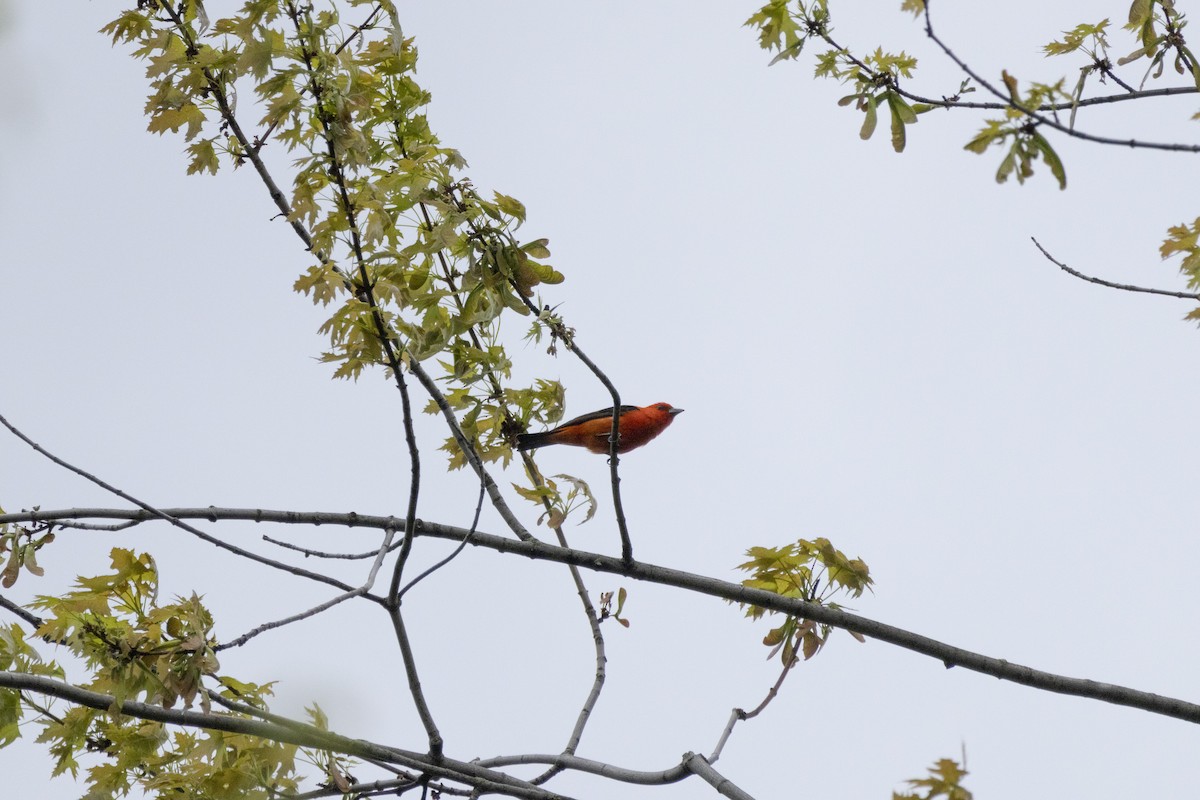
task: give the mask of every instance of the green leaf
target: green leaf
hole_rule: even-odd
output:
[[[1014,102],[1020,102],[1020,93],[1017,79],[1005,70],[1002,73],[1002,79],[1009,93],[1010,99]]]
[[[1010,148],[1009,152],[1002,161],[995,178],[997,183],[1005,183],[1017,166],[1020,159],[1021,153],[1020,143],[1015,141]]]
[[[187,170],[188,175],[206,171],[212,174],[217,174],[219,164],[211,137],[191,143],[186,149],[191,157]]]
[[[895,152],[900,153],[905,149],[906,141],[906,134],[904,117],[898,108],[896,104],[892,103],[889,97],[889,105],[891,112],[891,141]]]
[[[1032,141],[1034,145],[1041,153],[1044,160],[1059,183],[1060,189],[1065,190],[1066,186],[1065,169],[1059,157],[1048,141],[1039,132],[1035,131],[1032,134]]]
[[[519,201],[514,198],[496,191],[494,194],[494,200],[497,206],[505,213],[516,219],[519,222],[524,223],[526,216],[526,210],[524,205]]]
[[[1153,4],[1153,0],[1133,0],[1129,10],[1127,25],[1125,27],[1130,30],[1136,30],[1142,27],[1151,19]]]
[[[864,121],[860,130],[860,138],[867,141],[873,134],[877,124],[877,103],[874,96],[870,95],[866,95],[864,99],[866,107],[865,112]]]
[[[549,240],[545,238],[541,238],[521,245],[521,249],[533,258],[548,258],[551,254],[547,245]]]

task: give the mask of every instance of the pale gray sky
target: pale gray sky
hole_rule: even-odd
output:
[[[1118,281],[1182,290],[1175,265],[1156,258],[1166,227],[1195,217],[1196,157],[1094,147],[1055,137],[1071,184],[1060,193],[1042,165],[1024,188],[992,182],[999,157],[961,151],[980,118],[937,112],[920,120],[903,155],[892,153],[884,125],[869,143],[858,140],[859,116],[834,104],[844,88],[811,79],[811,58],[771,67],[743,22],[755,3],[676,2],[599,4],[442,2],[401,8],[406,34],[417,37],[433,129],[468,158],[474,184],[518,197],[528,206],[527,238],[547,237],[566,283],[546,291],[630,403],[670,402],[687,410],[659,440],[622,460],[623,491],[638,558],[733,580],[746,548],[822,536],[871,565],[877,592],[854,604],[859,613],[1016,663],[1193,699],[1197,653],[1185,610],[1200,603],[1187,566],[1200,558],[1194,509],[1199,337],[1185,302],[1113,292],[1065,276],[1033,249],[1032,235],[1072,266]],[[309,261],[250,170],[187,178],[180,138],[145,133],[143,67],[95,31],[120,8],[114,4],[14,2],[0,44],[5,114],[0,119],[0,305],[1,413],[50,450],[154,504],[402,513],[408,479],[397,396],[380,374],[341,384],[318,362],[320,311],[289,289]],[[836,634],[825,653],[796,669],[772,708],[736,731],[718,767],[756,797],[882,798],[965,744],[975,797],[1189,797],[1200,780],[1195,727],[1146,713],[1017,687],[884,645]],[[431,705],[455,758],[560,750],[592,679],[590,639],[564,569],[471,551],[411,596],[407,610]],[[667,769],[686,751],[710,752],[732,707],[756,705],[777,672],[759,641],[768,629],[720,602],[592,575],[591,591],[628,587],[631,629],[608,628],[609,681],[579,754],[636,769]],[[372,608],[344,607],[221,658],[241,680],[276,680],[279,712],[319,701],[339,731],[419,750],[422,742],[386,620]],[[224,639],[327,598],[303,581],[275,580],[164,527],[128,533],[62,536],[41,558],[47,578],[22,577],[11,598],[58,591],[76,574],[103,572],[109,547],[153,548],[167,594],[205,593]],[[1061,29],[1127,9],[1073,2],[935,9],[940,31],[978,71],[1074,81],[1076,62],[1045,62],[1038,49]],[[950,94],[960,80],[893,0],[838,11],[836,37],[850,48],[905,48],[921,57],[919,92]],[[0,437],[0,502],[5,508],[121,505],[7,437]],[[1193,98],[1081,113],[1080,128],[1145,139],[1196,141]],[[428,454],[421,517],[466,526],[476,499],[472,479],[441,473],[437,420],[420,423]],[[579,547],[617,553],[603,458],[559,447],[538,455],[543,469],[588,479],[603,499],[596,520],[571,532]],[[522,344],[512,328],[518,372],[564,380],[571,415],[604,405],[606,392],[573,360]],[[30,742],[0,752],[7,784],[52,800],[79,796]],[[553,788],[583,797],[712,797],[697,782],[661,789],[613,786],[569,775]],[[370,534],[321,529],[302,539],[325,549],[366,549]],[[297,532],[228,525],[213,530],[242,544]],[[1114,58],[1134,47],[1115,32]],[[421,544],[427,562],[445,547]]]

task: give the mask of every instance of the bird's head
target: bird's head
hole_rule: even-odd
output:
[[[673,407],[670,403],[660,402],[652,405],[649,408],[672,417],[684,411],[684,409]]]

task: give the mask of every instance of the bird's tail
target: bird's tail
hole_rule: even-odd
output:
[[[549,432],[542,432],[538,433],[523,433],[518,435],[517,440],[517,451],[524,451],[545,446],[552,443],[549,438]]]

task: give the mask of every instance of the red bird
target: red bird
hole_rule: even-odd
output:
[[[538,433],[526,433],[518,435],[517,449],[522,451],[557,444],[561,444],[586,447],[589,451],[600,454],[609,454],[613,412],[611,407],[575,418],[551,430]],[[645,444],[657,436],[670,425],[676,415],[684,411],[669,404],[662,402],[643,407],[620,405],[618,453],[624,453]]]

